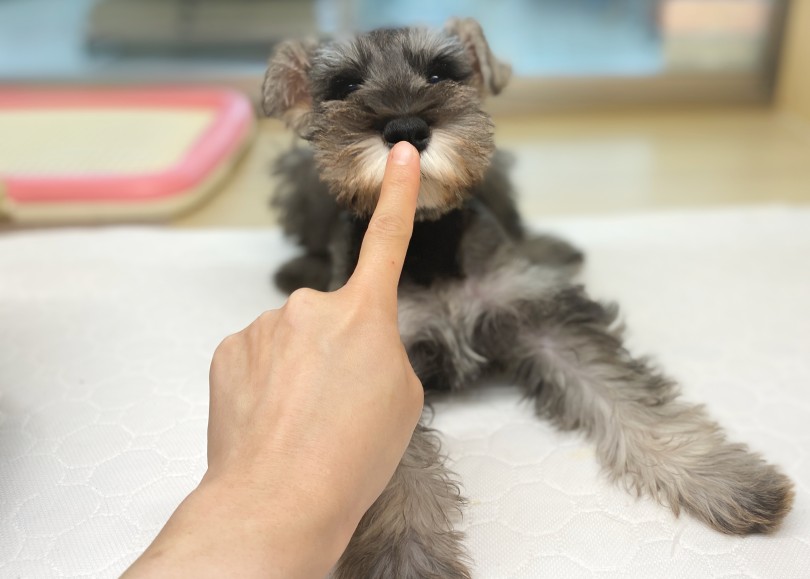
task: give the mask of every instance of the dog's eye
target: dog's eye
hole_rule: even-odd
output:
[[[448,68],[445,64],[441,63],[435,63],[427,70],[427,81],[431,84],[435,84],[440,82],[449,78],[448,72]]]
[[[356,77],[344,76],[338,76],[330,82],[326,96],[326,100],[343,100],[352,93],[359,89],[362,84],[362,79]]]
[[[456,75],[451,65],[447,62],[441,59],[437,59],[429,65],[425,75],[429,84],[436,84],[445,80],[455,80]]]

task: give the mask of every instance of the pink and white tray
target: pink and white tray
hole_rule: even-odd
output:
[[[35,89],[0,88],[0,212],[17,221],[40,222],[128,220],[159,219],[181,212],[215,191],[249,142],[254,128],[254,112],[246,96],[230,90],[200,88]]]

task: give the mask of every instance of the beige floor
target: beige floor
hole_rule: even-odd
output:
[[[669,208],[781,202],[810,203],[810,127],[766,109],[698,110],[610,113],[577,113],[496,119],[498,145],[516,154],[513,178],[519,192],[521,209],[529,216],[650,210]],[[275,121],[262,121],[256,142],[245,158],[241,161],[223,191],[198,210],[173,221],[180,227],[259,227],[275,223],[267,202],[274,185],[269,165],[276,154],[292,143],[290,135]]]

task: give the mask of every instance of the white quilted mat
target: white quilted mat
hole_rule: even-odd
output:
[[[491,388],[438,402],[434,424],[444,433],[446,450],[470,500],[462,525],[480,578],[749,577],[786,579],[810,575],[810,209],[772,208],[548,220],[543,228],[559,232],[586,249],[589,259],[585,280],[595,296],[616,299],[624,305],[632,349],[652,354],[683,384],[688,398],[704,402],[735,439],[745,441],[782,467],[797,482],[797,501],[783,528],[771,537],[730,538],[711,531],[688,518],[677,519],[651,501],[634,499],[601,479],[590,446],[573,433],[560,433],[535,419],[512,387]],[[99,229],[5,233],[0,241],[0,577],[115,577],[142,551],[204,471],[208,364],[219,339],[249,323],[263,309],[280,305],[284,298],[269,285],[270,270],[295,251],[274,231],[170,231],[159,229]]]

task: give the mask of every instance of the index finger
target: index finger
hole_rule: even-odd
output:
[[[379,199],[362,243],[357,266],[349,282],[351,286],[367,291],[369,296],[378,297],[396,307],[397,288],[412,230],[420,183],[419,152],[408,142],[399,142],[392,149],[388,158]]]

